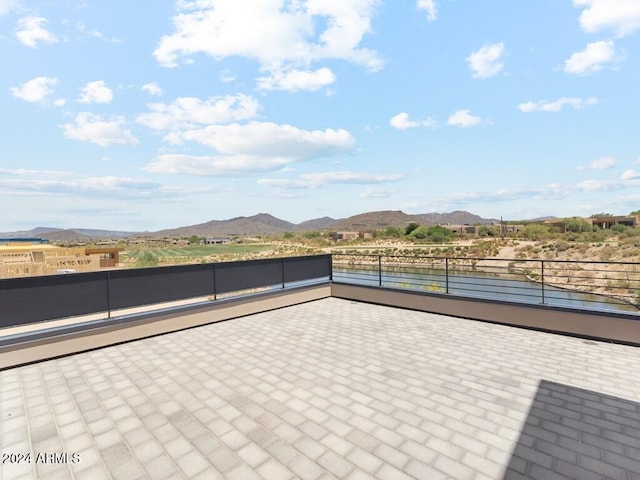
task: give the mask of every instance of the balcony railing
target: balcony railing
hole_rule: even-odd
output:
[[[336,282],[385,287],[441,295],[555,306],[594,311],[609,311],[640,314],[640,263],[439,257],[349,254],[337,254],[122,270],[0,280],[0,329],[71,317],[107,318],[125,315],[136,309],[158,309],[186,302],[192,303],[214,301],[226,296],[251,294],[307,284]]]
[[[56,319],[94,315],[105,318],[129,311],[133,308],[197,299],[204,301],[214,301],[222,296],[253,293],[269,290],[280,289],[318,282],[329,282],[331,274],[331,255],[319,255],[230,262],[106,271],[60,275],[42,276],[0,280],[0,328],[18,326]]]
[[[640,314],[640,263],[612,262],[476,258],[342,254],[333,256],[333,281],[405,289],[442,294],[591,310],[611,311]]]

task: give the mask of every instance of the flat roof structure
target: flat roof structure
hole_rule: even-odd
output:
[[[335,298],[324,299],[0,371],[1,448],[3,456],[1,479],[269,479],[454,479],[469,480],[538,478],[569,479],[640,478],[640,348],[601,342]]]

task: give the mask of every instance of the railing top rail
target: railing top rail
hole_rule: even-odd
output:
[[[368,253],[348,252],[346,253],[332,253],[332,256],[354,256],[371,257],[402,258],[418,259],[463,260],[485,260],[511,262],[534,262],[565,263],[569,264],[573,263],[596,264],[619,265],[640,265],[640,262],[620,261],[575,260],[549,259],[536,259],[505,258],[487,257],[464,257],[444,255],[408,255],[388,254]]]

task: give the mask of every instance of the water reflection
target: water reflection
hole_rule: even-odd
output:
[[[638,308],[613,297],[567,290],[527,280],[523,275],[515,273],[490,273],[475,271],[449,269],[448,276],[445,269],[432,269],[405,267],[384,267],[381,273],[376,266],[353,268],[333,266],[333,280],[372,286],[379,285],[394,288],[411,289],[430,292],[525,303],[550,305],[592,310],[617,311],[640,314]]]

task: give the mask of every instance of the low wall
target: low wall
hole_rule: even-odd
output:
[[[547,331],[627,344],[640,345],[640,320],[637,316],[605,312],[581,311],[567,308],[468,298],[379,287],[362,286],[334,282],[331,286],[331,293],[334,297],[446,315]]]
[[[217,322],[329,297],[331,292],[329,283],[317,286],[294,288],[212,302],[204,305],[181,307],[170,310],[151,312],[112,319],[96,320],[79,324],[72,324],[53,329],[46,329],[46,323],[43,323],[43,329],[25,334],[2,338],[0,342],[0,370],[15,366],[94,349]]]

